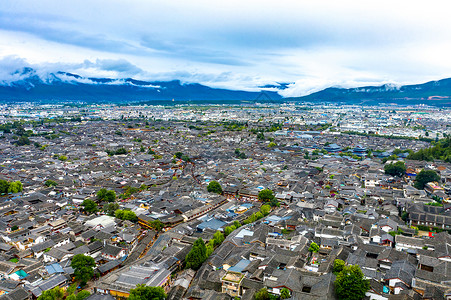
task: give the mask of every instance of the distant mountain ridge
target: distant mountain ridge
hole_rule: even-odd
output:
[[[327,102],[359,103],[373,104],[384,103],[411,104],[423,104],[436,105],[451,106],[451,78],[436,81],[432,81],[421,84],[398,86],[391,84],[387,84],[380,86],[371,86],[352,88],[343,88],[331,87],[311,94],[306,96],[286,98],[285,100],[307,102]]]
[[[213,88],[196,83],[183,83],[179,80],[165,81],[142,81],[129,78],[120,79],[100,78],[86,78],[75,74],[64,72],[51,73],[43,80],[32,68],[25,68],[14,73],[21,79],[10,82],[0,82],[0,101],[29,101],[33,102],[64,101],[105,102],[118,102],[125,103],[139,101],[191,101],[210,100],[219,101],[236,100],[253,101],[259,98],[264,93],[266,99],[270,101],[279,101],[282,97],[276,92],[271,91],[255,92],[241,91]]]
[[[283,91],[289,88],[290,83],[280,83],[261,86],[261,91],[253,92],[215,88],[196,83],[183,83],[179,80],[165,81],[145,81],[128,78],[117,79],[105,78],[83,77],[79,75],[62,71],[48,74],[43,78],[32,68],[26,67],[11,74],[16,79],[9,82],[0,81],[0,102],[11,101],[48,102],[73,102],[77,101],[88,103],[119,103],[142,102],[152,104],[170,104],[173,100],[177,102],[214,103],[239,103],[246,101],[271,103],[292,102],[319,102],[349,104],[360,104],[377,105],[382,103],[411,104],[426,104],[440,106],[451,106],[451,78],[428,82],[421,84],[399,86],[391,84],[387,84],[380,86],[370,86],[351,88],[330,87],[306,96],[283,98],[275,90]]]

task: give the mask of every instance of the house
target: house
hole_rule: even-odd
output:
[[[211,219],[203,222],[197,226],[197,230],[199,231],[203,231],[207,228],[211,229],[215,231],[220,230],[222,231],[225,226],[228,224],[220,220],[213,218]]]
[[[399,294],[403,290],[407,290],[411,288],[413,278],[415,277],[415,273],[416,269],[415,265],[406,260],[401,260],[399,261],[395,261],[387,272],[384,278],[393,292],[395,294]]]
[[[63,249],[53,248],[49,250],[51,251],[45,252],[43,253],[44,262],[60,262],[64,260],[68,259],[73,256],[73,253]]]
[[[95,230],[101,230],[101,229],[113,226],[113,228],[116,224],[113,217],[111,217],[106,215],[102,215],[102,216],[95,217],[94,219],[89,220],[85,222],[85,225]]]
[[[336,201],[331,199],[329,200],[328,200],[324,206],[324,210],[329,213],[332,213],[336,211],[339,207],[339,203]]]
[[[48,251],[55,246],[55,242],[51,239],[41,243],[31,246],[31,249],[33,253],[35,258],[38,258],[42,256],[44,252]]]
[[[62,274],[57,274],[39,283],[39,285],[32,287],[30,290],[34,297],[39,297],[44,291],[52,289],[58,286],[60,287],[64,287],[69,281],[68,277]]]
[[[101,254],[101,256],[106,259],[109,260],[117,260],[121,258],[126,255],[126,250],[122,248],[108,244],[102,249]]]
[[[366,292],[365,296],[369,297],[369,300],[388,300],[390,296],[389,295],[389,290],[379,281],[374,279],[370,279],[370,289]]]
[[[421,249],[426,246],[425,245],[425,240],[419,238],[409,237],[401,235],[396,235],[395,238],[395,249],[399,251],[406,251],[409,249]]]
[[[171,272],[165,268],[162,264],[156,264],[150,263],[146,265],[131,265],[133,266],[120,270],[117,274],[116,272],[107,274],[104,280],[97,285],[97,291],[102,294],[110,294],[115,297],[128,297],[131,289],[135,288],[137,284],[143,284],[149,286],[160,286],[167,290],[168,284],[169,286]]]
[[[233,297],[241,296],[242,290],[241,284],[243,280],[244,276],[244,274],[239,273],[241,272],[236,272],[228,271],[225,276],[221,278],[222,288],[222,293],[226,293]]]
[[[378,221],[378,226],[381,230],[385,232],[396,231],[398,226],[398,225],[396,222],[389,218],[385,218]]]
[[[32,300],[32,294],[28,291],[22,287],[20,287],[22,286],[18,287],[6,294],[3,294],[1,297],[0,295],[0,300]]]

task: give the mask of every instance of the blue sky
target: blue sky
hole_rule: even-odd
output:
[[[0,81],[14,80],[13,70],[25,66],[34,67],[42,76],[55,71],[65,71],[87,76],[112,77],[118,78],[129,77],[146,80],[166,80],[179,79],[185,82],[197,82],[215,87],[254,90],[262,85],[280,82],[291,82],[290,88],[280,93],[286,96],[304,95],[330,86],[354,87],[366,85],[418,83],[451,76],[451,20],[448,15],[451,5],[444,1],[374,1],[324,1],[320,0],[274,1],[235,0],[225,1],[132,1],[94,1],[26,1],[0,1]]]

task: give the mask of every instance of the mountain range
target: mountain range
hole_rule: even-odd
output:
[[[356,104],[376,104],[384,103],[407,104],[424,104],[442,106],[451,106],[451,78],[436,81],[432,81],[420,84],[398,86],[391,84],[387,84],[380,86],[371,86],[352,88],[348,88],[330,87],[303,97],[285,98],[286,101],[309,102],[326,102]]]
[[[120,79],[96,78],[86,78],[78,75],[65,72],[50,73],[44,80],[31,68],[25,68],[13,75],[21,79],[9,82],[0,82],[0,101],[26,101],[49,102],[59,101],[64,102],[78,101],[87,103],[100,102],[126,103],[148,101],[152,103],[179,101],[216,101],[220,103],[230,101],[245,101],[264,100],[276,101],[282,98],[278,93],[269,91],[259,92],[238,91],[225,89],[213,88],[195,83],[183,83],[179,80],[167,81],[141,81],[130,78]]]
[[[47,102],[66,102],[105,103],[109,102],[116,103],[142,102],[152,104],[167,104],[176,102],[213,103],[270,102],[274,103],[285,102],[307,102],[316,103],[320,102],[350,104],[361,104],[376,105],[382,103],[409,104],[426,104],[440,106],[451,106],[451,78],[419,84],[398,86],[390,84],[352,88],[331,87],[309,95],[300,97],[282,98],[274,89],[280,90],[288,88],[288,83],[262,86],[260,91],[254,92],[213,88],[197,83],[183,83],[179,80],[167,81],[141,81],[130,78],[120,79],[98,78],[89,78],[65,72],[50,73],[44,79],[31,68],[25,68],[12,74],[16,79],[8,82],[0,80],[0,101],[25,101],[46,103]]]

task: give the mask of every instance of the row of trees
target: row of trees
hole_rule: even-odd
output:
[[[417,175],[414,183],[414,187],[418,189],[424,189],[425,185],[430,182],[440,182],[440,177],[438,173],[433,170],[426,170],[422,169]],[[389,175],[402,177],[406,171],[406,167],[404,162],[399,161],[397,162],[388,164],[384,166],[385,174]]]
[[[191,268],[194,270],[198,270],[202,264],[213,252],[215,248],[222,244],[226,237],[239,227],[241,227],[241,223],[238,221],[234,221],[232,225],[225,227],[223,234],[220,230],[216,231],[213,237],[206,245],[201,237],[196,240],[192,248],[185,258],[186,268]],[[271,208],[268,206],[269,210]]]
[[[434,159],[438,159],[442,160],[446,162],[451,162],[451,136],[441,140],[437,142],[434,146],[425,149],[421,149],[418,151],[410,154],[406,159],[418,160],[433,161]]]
[[[76,292],[77,284],[73,284],[70,286],[65,290],[62,288],[58,287],[58,286],[52,289],[44,291],[37,299],[40,300],[64,300],[62,299],[71,300],[82,300],[90,296],[90,292],[85,290],[82,290],[77,293]]]
[[[265,204],[261,206],[260,211],[254,213],[243,221],[243,225],[249,224],[255,222],[260,219],[268,215],[271,209],[270,205],[266,204]]]
[[[0,194],[13,193],[17,193],[22,191],[23,190],[23,186],[21,182],[19,181],[14,181],[12,182],[4,180],[0,180]]]
[[[241,227],[241,223],[239,221],[235,220],[232,225],[228,226],[224,228],[224,232],[225,236],[227,236],[232,233],[232,232],[240,227]]]

